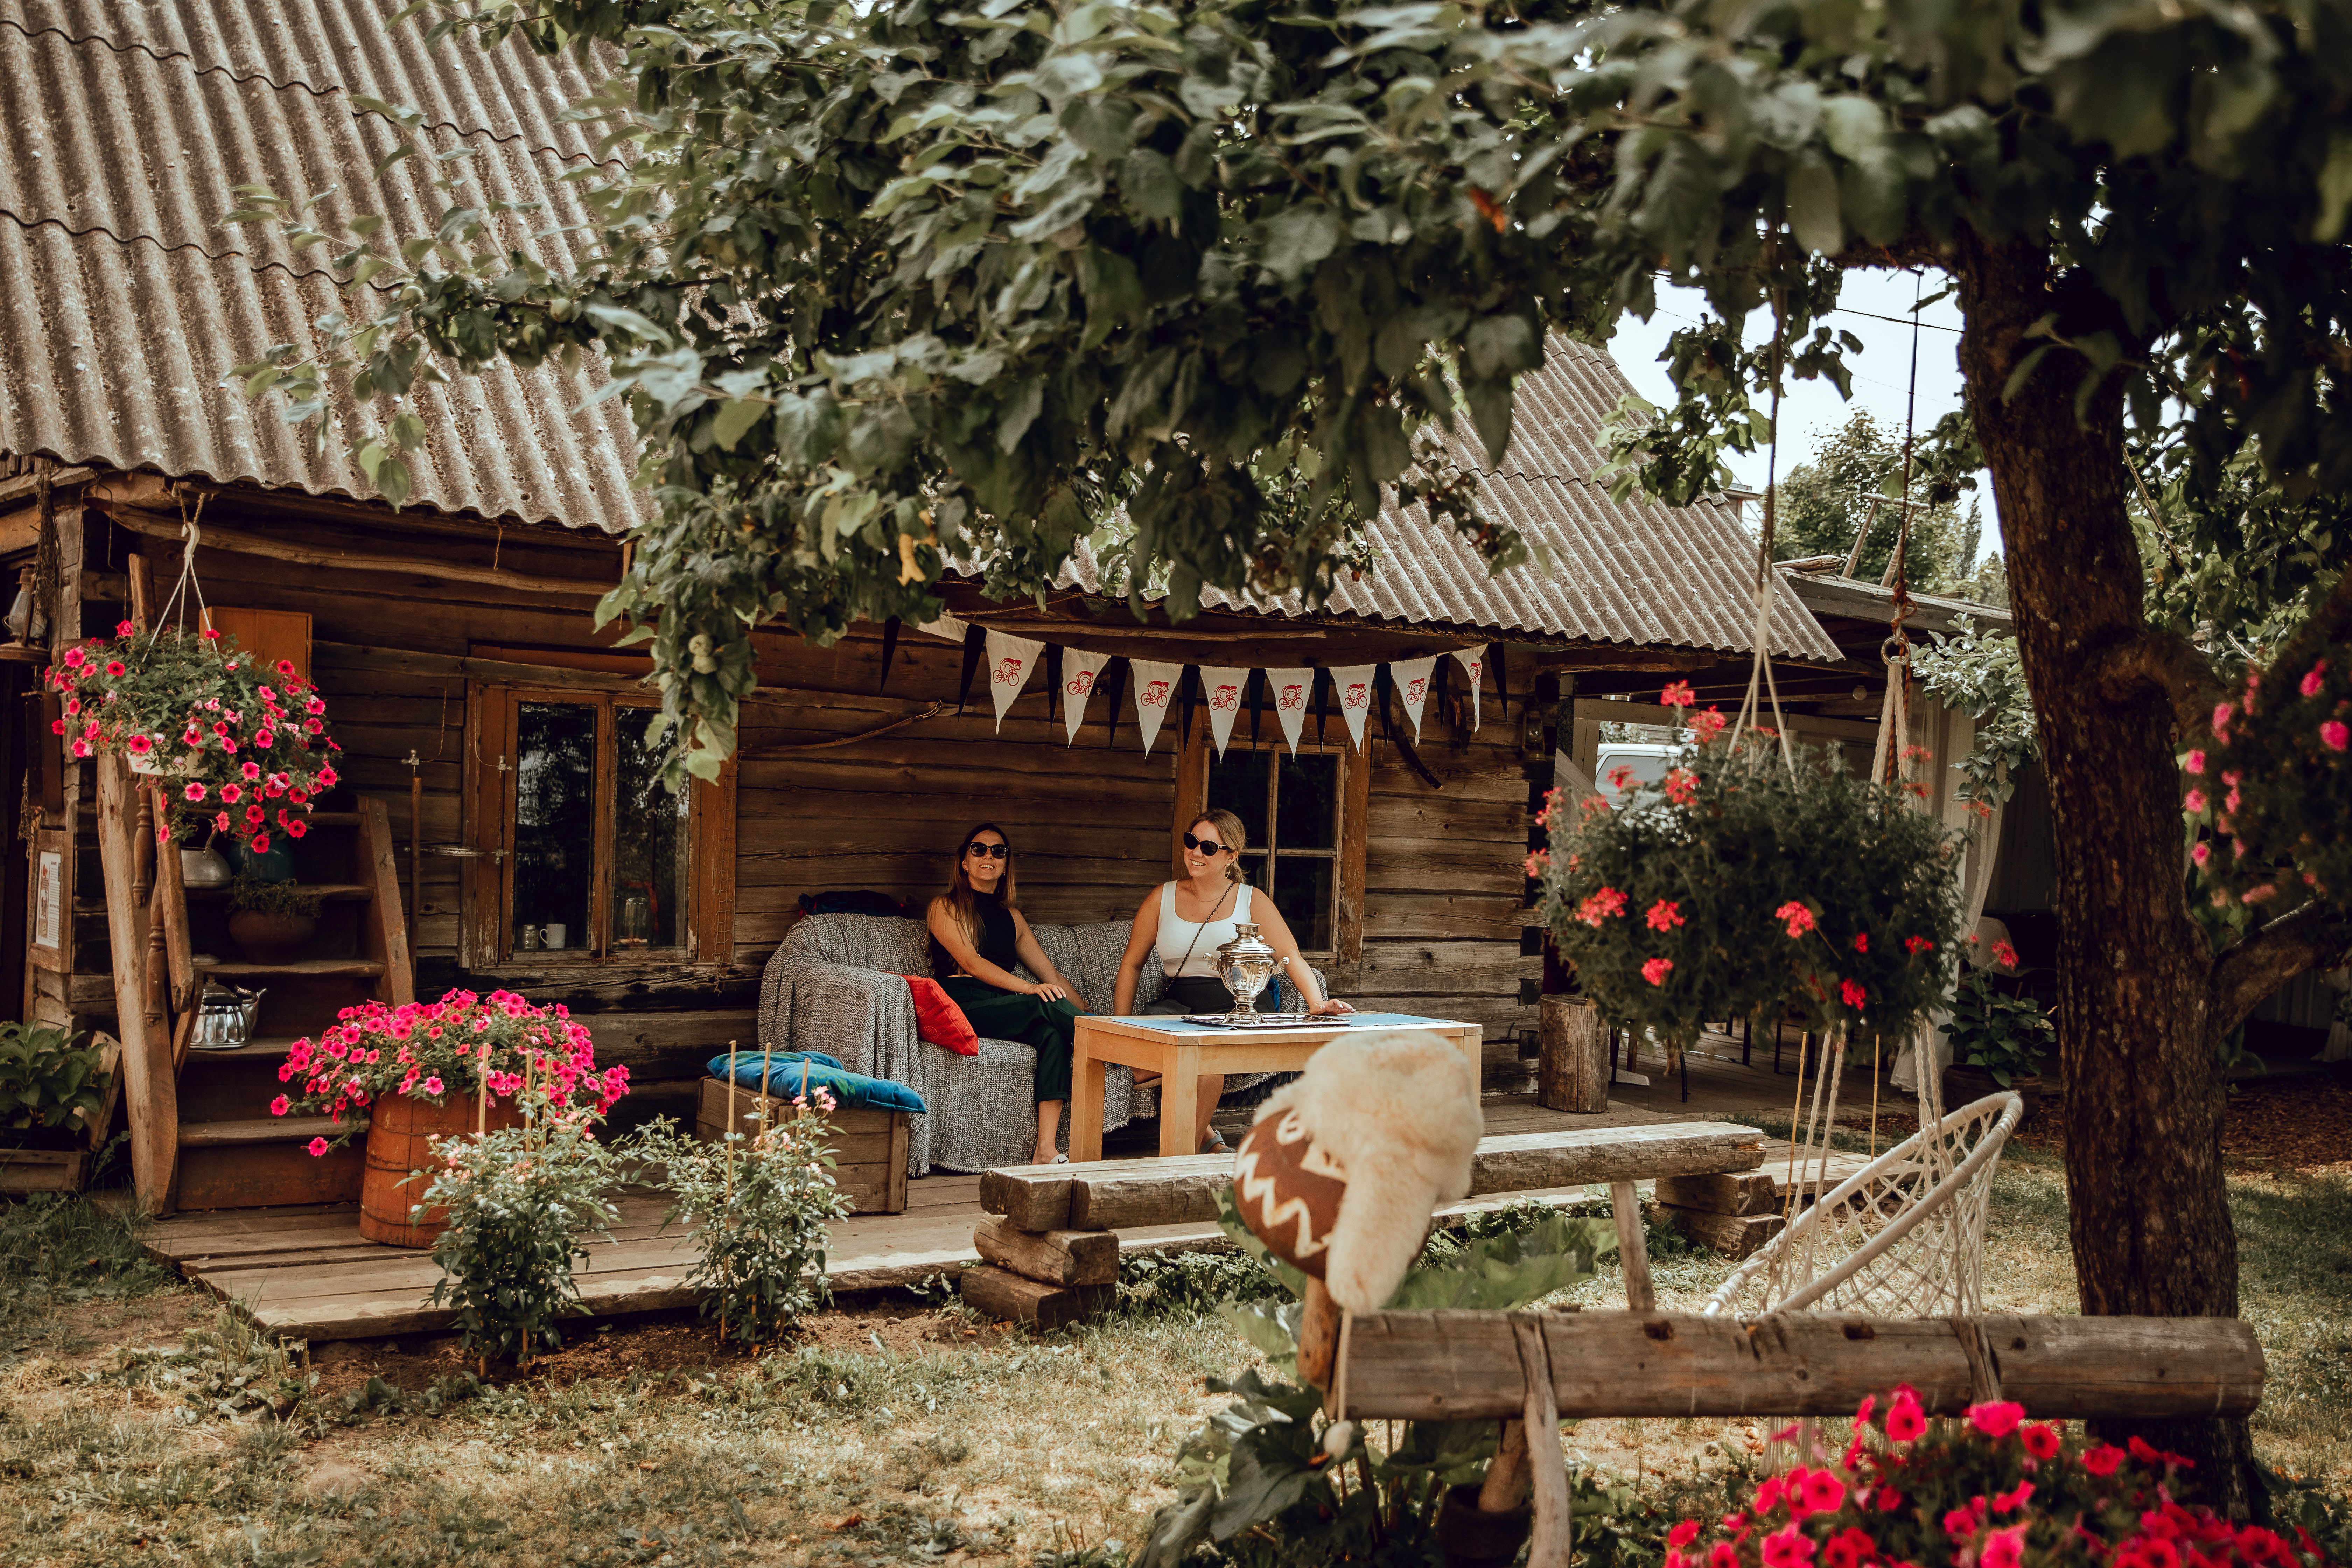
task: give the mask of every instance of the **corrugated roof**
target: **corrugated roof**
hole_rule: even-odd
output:
[[[1607,642],[1744,651],[1753,648],[1755,546],[1729,501],[1675,508],[1641,499],[1617,502],[1591,477],[1604,460],[1596,436],[1631,385],[1604,351],[1557,338],[1548,345],[1546,365],[1517,383],[1512,439],[1500,466],[1490,465],[1466,422],[1444,443],[1454,464],[1480,474],[1481,505],[1551,555],[1549,571],[1539,559],[1496,574],[1471,543],[1422,508],[1390,505],[1367,528],[1380,558],[1360,579],[1342,578],[1328,608],[1377,621]],[[1774,573],[1770,647],[1775,654],[1836,660],[1841,653],[1780,575]],[[1296,615],[1296,605],[1257,605],[1212,593],[1208,603]]]
[[[315,344],[314,321],[343,306],[319,250],[294,252],[274,230],[218,226],[235,184],[259,182],[289,196],[331,190],[318,210],[330,224],[363,210],[385,215],[388,234],[428,231],[445,207],[488,199],[545,203],[543,211],[500,217],[498,240],[556,267],[571,265],[575,236],[541,233],[590,219],[564,173],[592,154],[581,128],[556,124],[554,111],[589,89],[574,59],[546,60],[513,42],[486,58],[468,43],[424,50],[419,27],[385,28],[400,0],[0,0],[0,79],[10,81],[9,113],[0,117],[0,451],[370,498],[375,493],[347,456],[360,429],[381,428],[394,405],[337,409],[320,451],[283,423],[277,399],[251,405],[223,377],[274,343]],[[636,521],[643,499],[632,491],[635,437],[618,400],[575,415],[604,378],[499,365],[481,376],[415,395],[429,441],[415,468],[413,500],[441,509],[619,531]],[[354,93],[416,105],[428,120],[419,151],[470,153],[453,163],[408,159],[376,179],[369,167],[400,140],[382,118],[355,112]],[[428,182],[451,171],[469,181],[455,203]]]

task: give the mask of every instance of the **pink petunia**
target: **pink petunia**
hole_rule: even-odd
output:
[[[137,629],[134,623],[129,620],[125,620],[118,623],[117,635],[122,637],[130,637],[135,635]]]
[[[1815,1556],[1815,1543],[1792,1522],[1781,1530],[1767,1535],[1761,1547],[1765,1568],[1802,1568]]]
[[[2305,698],[2312,698],[2319,695],[2323,686],[2326,666],[2323,658],[2304,677],[2300,686],[2300,694]]]
[[[144,734],[133,734],[128,737],[126,743],[128,751],[136,755],[145,755],[152,752],[153,743],[151,738]]]
[[[2204,867],[2210,859],[2212,847],[2207,842],[2200,841],[2192,847],[2190,853],[2192,860],[2200,868]]]
[[[109,677],[119,678],[127,673],[127,667],[119,660],[110,660],[105,667],[105,672]]]
[[[1650,908],[1645,916],[1646,924],[1654,931],[1665,931],[1687,922],[1679,911],[1678,904],[1671,900],[1660,900]]]
[[[2192,775],[2203,775],[2207,763],[2206,752],[2200,749],[2192,749],[2188,754],[2186,764],[2186,771]]]
[[[251,842],[251,849],[257,856],[268,853],[269,840],[266,834],[256,834]]]
[[[1925,1434],[1927,1427],[1922,1407],[1915,1391],[1906,1386],[1896,1388],[1890,1404],[1885,1429],[1888,1437],[1898,1442],[1913,1442]]]
[[[328,1141],[321,1135],[313,1138],[308,1146],[308,1152],[314,1157],[323,1156],[328,1151]]]
[[[1997,1513],[2007,1513],[2025,1505],[2032,1499],[2034,1489],[2032,1482],[2021,1480],[2011,1490],[1998,1494],[1991,1500],[1991,1510]]]
[[[1866,932],[1857,933],[1853,940],[1853,945],[1854,952],[1866,953],[1868,950],[1868,937]]]
[[[1994,944],[1994,955],[1996,963],[2005,968],[2015,969],[2019,963],[2019,956],[2013,945],[2006,940],[1997,940]]]
[[[1905,944],[1906,952],[1916,956],[1919,952],[1934,951],[1936,944],[1930,940],[1921,936],[1915,935],[1906,939]]]
[[[1808,1512],[1832,1512],[1843,1505],[1847,1488],[1827,1467],[1807,1471],[1798,1488],[1804,1507]]]
[[[1662,986],[1675,966],[1672,960],[1662,957],[1654,957],[1642,964],[1642,973],[1644,979],[1654,986]]]
[[[206,788],[201,782],[190,782],[184,788],[184,798],[190,802],[200,802],[206,798]]]
[[[2024,1406],[2017,1402],[1987,1402],[1972,1405],[1967,1411],[1968,1419],[1977,1431],[1996,1438],[2006,1436],[2015,1431],[2024,1417]]]
[[[1801,901],[1790,900],[1773,911],[1773,918],[1786,922],[1787,936],[1795,939],[1816,928],[1814,913]]]
[[[2183,803],[2184,810],[2190,814],[2200,814],[2207,808],[2208,801],[2202,790],[2192,788],[2185,795]]]
[[[2020,1524],[2010,1528],[1991,1532],[1984,1542],[1978,1557],[1979,1568],[2021,1568],[2022,1562],[2022,1541],[2030,1525]]]
[[[1686,679],[1668,684],[1661,692],[1660,702],[1668,707],[1688,708],[1695,703],[1695,694],[1690,684]]]
[[[2343,753],[2352,742],[2352,731],[2342,721],[2329,720],[2319,725],[2319,736],[2323,743],[2331,751]]]
[[[2036,1459],[2046,1460],[2056,1457],[2061,1448],[2061,1439],[2058,1430],[2048,1422],[2027,1425],[2021,1432],[2021,1439],[2029,1453]]]
[[[443,1080],[436,1075],[425,1077],[421,1087],[425,1094],[437,1096],[443,1093],[444,1089]]]
[[[1865,1004],[1867,996],[1866,989],[1851,978],[1841,979],[1840,988],[1842,999],[1846,1006],[1858,1009]]]

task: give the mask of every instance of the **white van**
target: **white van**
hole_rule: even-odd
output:
[[[1626,795],[1654,791],[1674,765],[1682,747],[1678,745],[1605,741],[1599,745],[1594,773],[1595,787],[1612,808],[1619,807]],[[1613,783],[1611,776],[1622,768],[1628,776],[1622,790]]]

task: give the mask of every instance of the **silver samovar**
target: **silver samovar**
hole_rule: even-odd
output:
[[[1234,939],[1216,949],[1213,966],[1236,1002],[1226,1021],[1234,1024],[1249,1023],[1256,1017],[1255,999],[1276,973],[1279,961],[1276,951],[1260,938],[1257,925],[1248,922],[1236,922]]]

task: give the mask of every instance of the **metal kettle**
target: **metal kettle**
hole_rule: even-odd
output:
[[[195,1034],[190,1045],[194,1049],[223,1050],[237,1048],[250,1042],[265,989],[245,990],[207,982],[202,992]]]
[[[1260,938],[1258,926],[1250,922],[1236,922],[1234,939],[1216,948],[1213,965],[1234,1000],[1234,1007],[1228,1016],[1228,1022],[1246,1022],[1256,1016],[1256,998],[1274,976],[1278,965],[1278,955],[1273,948]]]

